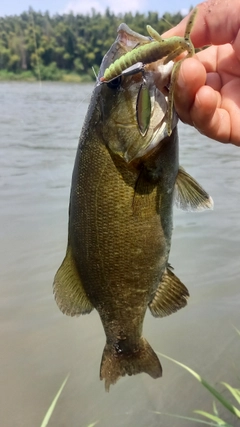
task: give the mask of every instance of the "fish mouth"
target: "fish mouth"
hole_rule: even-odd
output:
[[[126,77],[123,89],[118,92],[120,94],[130,90],[129,99],[129,114],[122,114],[120,106],[121,106],[121,101],[114,108],[118,113],[112,116],[112,123],[111,127],[115,135],[115,143],[113,137],[108,143],[110,149],[124,159],[128,163],[145,157],[151,154],[162,141],[168,137],[168,96],[169,90],[168,90],[173,64],[163,64],[161,60],[160,62],[148,65],[144,71],[142,80],[138,75],[137,80],[137,85],[134,77],[130,76]],[[137,116],[138,112],[138,96],[136,95],[141,89],[142,81],[144,81],[148,90],[150,99],[149,108],[150,111],[149,124],[145,133],[141,130]],[[174,129],[177,124],[178,118],[174,110],[171,122],[171,129]],[[108,133],[104,136],[108,141]],[[144,117],[144,107],[142,111]],[[132,99],[130,100],[132,92]]]
[[[171,61],[164,65],[164,58],[148,64],[137,63],[125,69],[119,66],[118,59],[128,52],[133,50],[139,44],[149,43],[149,39],[136,33],[131,30],[123,23],[119,28],[118,33],[118,37],[105,56],[103,60],[100,68],[96,85],[100,90],[105,102],[101,102],[101,117],[111,119],[107,121],[107,129],[103,126],[102,131],[103,137],[110,150],[121,157],[128,163],[136,159],[146,156],[160,144],[171,132],[177,124],[178,119],[175,110],[170,116],[168,105],[169,86],[171,78],[171,74],[174,63]],[[103,78],[106,69],[110,70],[111,65],[115,65],[109,75],[109,79],[106,77]]]
[[[165,138],[169,136],[168,131],[169,109],[169,87],[171,78],[171,74],[174,63],[171,60],[168,64],[163,64],[164,59],[150,64],[145,67],[145,77],[147,81],[148,77],[152,79],[154,88],[152,99],[151,126],[151,130],[152,134],[150,139],[147,144],[143,144],[135,156],[131,160],[139,158],[147,155],[159,145]],[[171,121],[171,131],[176,127],[178,121],[178,117],[175,109],[173,109]]]
[[[174,62],[170,61],[166,64],[164,64],[164,60],[165,58],[161,59],[161,60],[145,65],[145,69],[147,72],[151,72],[153,75],[154,82],[158,90],[167,96],[168,96],[169,90],[169,86],[171,78],[172,68],[173,70]]]

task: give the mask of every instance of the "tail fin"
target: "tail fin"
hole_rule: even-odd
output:
[[[131,353],[117,353],[114,347],[110,344],[106,344],[103,352],[100,371],[100,378],[101,380],[105,379],[105,387],[106,391],[109,391],[110,385],[115,384],[121,376],[130,375],[134,375],[139,373],[144,372],[148,374],[153,378],[157,378],[162,376],[162,368],[159,360],[157,356],[147,341],[141,336],[138,351]]]

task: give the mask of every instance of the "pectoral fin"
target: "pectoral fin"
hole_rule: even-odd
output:
[[[81,314],[86,314],[91,312],[94,308],[89,300],[83,287],[76,267],[75,262],[72,256],[72,252],[70,246],[68,246],[66,255],[62,263],[55,276],[53,286],[53,290],[57,304],[60,310],[65,314],[72,316],[77,316]]]
[[[181,167],[179,169],[175,186],[175,203],[177,206],[179,208],[186,211],[202,211],[206,209],[213,209],[213,200],[197,182]]]
[[[187,302],[187,298],[189,297],[189,293],[187,289],[183,283],[176,277],[169,267],[165,271],[163,275],[160,283],[156,291],[152,301],[149,304],[149,308],[151,312],[154,317],[163,317],[171,314],[186,306]]]
[[[153,198],[158,196],[156,193],[155,197],[153,193],[156,188],[156,184],[151,182],[147,180],[143,169],[140,173],[136,182],[134,195],[133,202],[133,214],[147,219],[153,216],[155,213],[152,207],[153,205]],[[156,206],[159,204],[156,198]]]

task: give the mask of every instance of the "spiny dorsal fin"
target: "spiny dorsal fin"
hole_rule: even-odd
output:
[[[178,173],[177,178],[175,185],[175,203],[177,207],[183,210],[188,211],[202,211],[206,209],[213,209],[213,200],[197,182],[180,166]]]
[[[189,297],[189,293],[187,289],[183,283],[176,277],[169,267],[165,271],[163,275],[160,283],[156,291],[153,299],[149,305],[149,309],[154,317],[163,317],[171,314],[177,311],[183,307],[187,305],[187,298]]]
[[[77,316],[81,314],[86,314],[91,312],[94,308],[88,298],[82,285],[74,260],[72,256],[72,251],[69,245],[67,249],[66,255],[62,263],[55,276],[53,286],[53,290],[57,304],[61,311],[65,314],[72,316]]]

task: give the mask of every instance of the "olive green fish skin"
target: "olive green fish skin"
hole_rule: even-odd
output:
[[[141,334],[144,315],[152,294],[158,286],[168,258],[172,228],[172,206],[173,190],[178,170],[177,129],[172,138],[166,138],[152,158],[147,159],[146,164],[129,165],[120,157],[111,153],[101,137],[101,128],[105,123],[92,124],[96,122],[94,115],[86,127],[91,130],[91,139],[84,133],[81,139],[73,174],[70,210],[69,239],[81,279],[87,295],[92,304],[99,312],[109,342],[117,343],[116,337],[123,335],[135,346]],[[103,89],[111,95],[111,89]]]
[[[160,143],[153,154],[147,158],[129,164],[122,158],[109,150],[106,138],[107,133],[104,127],[111,117],[111,110],[102,106],[103,98],[105,106],[110,105],[113,97],[113,90],[104,85],[96,88],[95,110],[89,112],[81,138],[73,173],[70,206],[69,229],[69,241],[82,284],[89,300],[99,313],[107,339],[107,346],[111,346],[115,355],[128,355],[140,352],[143,321],[146,310],[161,280],[161,276],[166,268],[169,254],[172,229],[172,215],[173,191],[178,171],[178,145],[177,128],[173,132],[171,138],[167,138]],[[118,372],[112,367],[116,375],[112,374],[111,379],[106,379],[106,390],[121,375],[139,372],[144,367],[136,368],[133,360],[133,367]],[[146,370],[154,377],[161,376],[161,366],[157,358],[152,363],[149,355],[149,365],[155,365],[152,374],[149,366]],[[108,136],[114,138],[113,132],[118,133],[118,127],[114,126]],[[119,90],[117,97],[122,97],[125,103],[124,93]],[[136,138],[140,137],[136,127]],[[101,379],[106,376],[103,369]]]
[[[148,343],[142,336],[143,321],[148,306],[154,317],[162,317],[173,313],[186,305],[189,294],[187,289],[173,273],[168,263],[172,231],[172,211],[174,198],[182,209],[193,210],[200,210],[212,207],[212,202],[207,193],[178,165],[178,136],[176,122],[173,121],[171,137],[167,136],[166,100],[155,87],[150,70],[144,77],[150,94],[152,106],[147,132],[140,131],[136,114],[136,105],[142,82],[142,73],[130,76],[124,76],[120,84],[96,84],[80,138],[73,172],[69,211],[69,235],[66,255],[54,278],[54,292],[57,303],[62,312],[72,316],[89,313],[95,308],[99,313],[106,336],[106,343],[103,353],[100,371],[100,378],[105,380],[106,390],[122,376],[145,372],[154,378],[162,376],[162,369],[158,358]],[[130,38],[135,46],[138,40],[136,33],[124,31],[122,26],[118,38],[104,58],[100,71],[100,77],[109,63],[124,53],[124,44]]]

